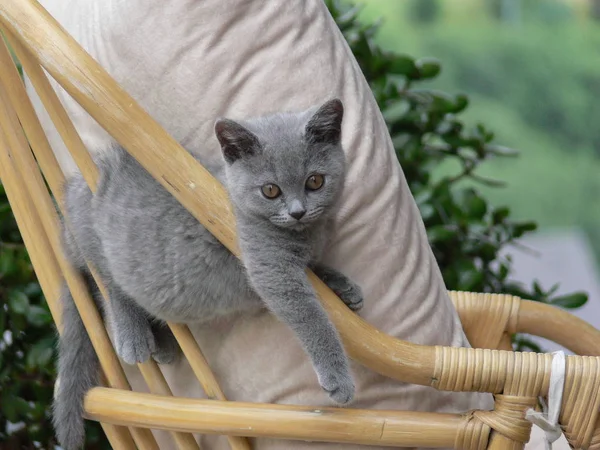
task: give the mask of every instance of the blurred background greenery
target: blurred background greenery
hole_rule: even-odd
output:
[[[416,0],[407,1],[370,0],[359,2],[364,5],[359,17],[367,23],[383,19],[375,41],[384,48],[414,55],[437,57],[443,64],[442,74],[425,85],[453,93],[462,92],[469,94],[471,108],[463,114],[466,125],[482,122],[493,126],[497,140],[522,152],[518,159],[502,160],[481,167],[480,174],[507,182],[506,187],[499,189],[483,186],[480,191],[493,203],[510,205],[514,218],[535,220],[542,230],[551,227],[581,227],[590,238],[596,257],[600,258],[600,102],[600,2],[596,0]],[[455,169],[446,165],[438,169],[444,173]]]

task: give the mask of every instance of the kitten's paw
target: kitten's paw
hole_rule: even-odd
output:
[[[348,403],[353,399],[355,390],[354,382],[347,366],[331,372],[323,376],[319,376],[319,382],[321,386],[328,394],[331,399],[338,404],[342,405]]]
[[[171,364],[177,361],[180,355],[180,348],[175,338],[168,328],[166,329],[162,329],[155,331],[156,351],[152,353],[152,358],[159,364]]]
[[[156,352],[156,343],[150,326],[131,329],[125,332],[120,332],[117,337],[116,348],[117,353],[121,359],[127,363],[132,365],[145,362],[149,359],[152,354]]]
[[[342,288],[334,290],[337,296],[353,311],[359,311],[363,306],[364,300],[361,288],[357,285],[350,281]]]

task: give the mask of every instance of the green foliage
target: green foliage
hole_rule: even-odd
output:
[[[494,134],[481,123],[469,130],[460,116],[466,113],[469,103],[467,96],[450,94],[426,88],[428,82],[440,74],[440,63],[433,59],[418,59],[384,51],[372,41],[378,27],[361,25],[357,19],[358,10],[334,0],[326,0],[327,5],[349,43],[371,87],[388,125],[398,156],[425,223],[429,239],[449,289],[511,293],[519,296],[568,308],[575,308],[584,304],[588,297],[582,292],[555,298],[556,286],[546,292],[536,283],[530,289],[508,282],[511,269],[510,257],[499,257],[500,250],[537,227],[532,221],[515,221],[507,207],[494,207],[476,186],[499,186],[502,182],[481,176],[479,170],[483,161],[514,156],[515,152],[494,143]],[[0,330],[3,334],[0,343],[0,447],[5,448],[34,448],[51,449],[55,444],[49,418],[49,407],[53,393],[55,348],[56,337],[48,309],[35,277],[4,192],[0,185]],[[106,447],[106,443],[97,425],[88,424],[88,448]],[[449,161],[453,161],[459,169],[457,174],[436,179],[432,174]],[[516,348],[540,351],[537,345],[518,335],[515,340]],[[466,179],[472,181],[472,186],[463,184]]]
[[[424,45],[429,53],[439,55],[452,62],[452,68],[443,84],[448,88],[455,88],[484,96],[503,103],[517,113],[522,120],[534,127],[545,130],[568,152],[594,152],[600,155],[600,136],[595,132],[598,107],[596,100],[600,94],[600,80],[595,62],[580,51],[582,47],[588,49],[590,54],[595,54],[600,41],[600,36],[595,33],[582,33],[574,27],[561,27],[563,32],[559,33],[554,29],[546,26],[531,24],[523,32],[517,33],[501,26],[477,25],[464,29],[438,28],[436,39],[426,38]],[[556,57],[556,55],[565,55],[565,59]]]
[[[369,22],[380,17],[386,17],[376,41],[387,49],[401,48],[410,53],[435,56],[444,62],[444,72],[428,82],[424,86],[450,92],[468,92],[472,105],[463,113],[463,123],[470,126],[477,122],[492,124],[498,140],[522,150],[522,156],[516,160],[495,162],[481,167],[480,173],[507,181],[506,189],[479,188],[479,192],[494,204],[509,203],[514,218],[535,220],[542,227],[580,227],[587,233],[600,262],[600,208],[589,207],[600,191],[600,140],[596,119],[599,115],[600,76],[595,63],[600,43],[600,25],[577,14],[574,2],[521,0],[518,23],[496,21],[491,18],[490,5],[515,4],[513,0],[490,1],[464,0],[460,2],[440,1],[444,13],[431,28],[413,23],[409,18],[410,8],[403,2],[389,2],[385,0],[369,0],[361,14],[362,19]],[[441,165],[438,171],[449,172],[453,166]]]
[[[33,441],[39,442],[43,448],[52,448],[54,443],[49,418],[49,403],[52,397],[55,373],[52,361],[55,355],[55,347],[56,339],[49,310],[38,285],[4,192],[0,185],[0,403],[0,440],[3,448],[16,448],[29,447]]]
[[[328,0],[327,4],[347,40],[367,79],[385,119],[395,147],[397,155],[426,226],[428,237],[448,288],[455,290],[507,293],[542,302],[573,308],[581,306],[588,299],[584,293],[553,299],[556,287],[544,292],[536,282],[530,289],[509,280],[512,265],[510,256],[502,256],[501,250],[515,243],[515,240],[536,229],[535,222],[514,220],[508,207],[496,207],[487,200],[476,187],[499,187],[505,184],[501,181],[482,176],[479,169],[484,162],[515,156],[517,152],[494,143],[494,134],[482,122],[469,129],[461,118],[470,104],[465,95],[453,95],[426,87],[440,74],[440,65],[435,59],[418,59],[383,50],[373,41],[379,26],[361,24],[358,19],[359,8],[351,7],[340,1]],[[450,162],[459,169],[451,176],[433,177],[440,167]],[[532,348],[532,344],[520,337],[516,342],[519,349]]]

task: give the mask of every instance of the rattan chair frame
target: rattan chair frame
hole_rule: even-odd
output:
[[[169,324],[208,399],[204,400],[175,398],[154,361],[138,365],[151,394],[132,392],[101,319],[81,279],[61,252],[58,213],[50,193],[62,209],[61,187],[65,179],[6,46],[0,42],[0,176],[56,325],[60,332],[59,290],[64,279],[69,287],[101,363],[105,385],[90,390],[85,401],[86,415],[100,422],[114,449],[158,449],[150,429],[169,430],[178,449],[199,449],[192,433],[227,434],[232,450],[250,449],[247,437],[263,437],[401,447],[452,447],[462,449],[519,449],[528,440],[531,427],[524,413],[548,392],[552,355],[512,352],[510,337],[515,332],[525,332],[551,339],[583,356],[568,356],[565,385],[560,423],[570,444],[577,449],[599,447],[600,360],[600,332],[583,321],[559,309],[505,295],[450,292],[473,348],[428,347],[399,340],[380,332],[353,313],[310,270],[307,274],[354,360],[383,375],[401,381],[452,391],[475,391],[495,393],[495,410],[447,414],[254,404],[227,401],[201,351],[186,325]],[[42,67],[159,182],[235,255],[239,255],[232,211],[223,187],[147,114],[35,0],[0,0],[0,27],[92,191],[96,185],[98,171]]]

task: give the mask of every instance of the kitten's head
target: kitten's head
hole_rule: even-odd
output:
[[[332,211],[341,191],[344,179],[345,160],[341,142],[341,126],[343,114],[343,106],[341,100],[333,99],[322,105],[300,113],[283,113],[239,123],[226,119],[219,119],[214,126],[226,164],[227,186],[231,199],[237,210],[247,216],[265,219],[280,227],[301,230],[328,216]]]

